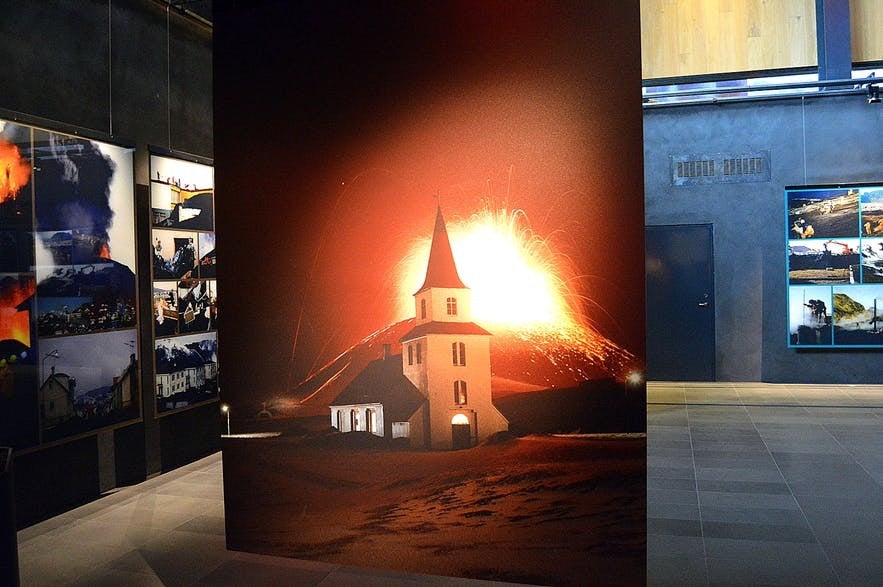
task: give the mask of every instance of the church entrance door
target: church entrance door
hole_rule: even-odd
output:
[[[452,446],[453,450],[458,450],[470,448],[471,444],[471,426],[467,423],[465,424],[452,424]]]

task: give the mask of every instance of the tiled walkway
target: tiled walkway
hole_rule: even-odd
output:
[[[883,433],[883,386],[832,386],[654,383],[648,389],[648,578],[651,585],[883,585]],[[19,545],[22,585],[259,585],[364,586],[413,585],[491,585],[476,581],[391,573],[225,551],[220,455],[214,455],[19,532]]]
[[[648,391],[648,578],[650,585],[883,585],[883,386],[842,386],[654,383]]]

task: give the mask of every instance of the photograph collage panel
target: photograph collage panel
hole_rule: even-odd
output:
[[[156,357],[155,389],[158,413],[165,413],[217,398],[217,383],[216,334],[211,334],[206,338],[193,338],[194,333],[211,333],[217,329],[217,293],[213,198],[213,167],[166,156],[151,155],[150,187],[153,224],[152,236],[153,262],[153,324]],[[207,346],[211,346],[209,358],[205,358]]]
[[[155,340],[156,404],[157,414],[187,407],[218,399],[217,333],[211,332]]]
[[[883,185],[867,186],[854,185],[834,188],[811,187],[786,189],[787,218],[786,222],[790,325],[789,346],[815,345],[864,347],[883,345],[883,341],[872,333],[877,329],[874,315],[867,316],[868,306],[863,302],[856,302],[857,297],[863,299],[876,289],[865,284],[883,283]],[[823,292],[818,292],[807,302],[802,296],[806,289],[794,286],[823,286]],[[817,304],[808,311],[813,318],[807,321],[805,303]],[[819,311],[827,322],[816,320]],[[795,329],[795,322],[803,329],[798,333]]]
[[[0,303],[2,307],[0,350],[0,442],[19,448],[59,440],[141,418],[135,369],[137,362],[136,334],[137,322],[133,149],[13,123],[0,121],[0,158],[7,172],[0,179]]]

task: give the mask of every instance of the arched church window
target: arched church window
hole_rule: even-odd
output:
[[[454,383],[454,401],[456,405],[463,405],[467,403],[467,383],[462,380],[456,380]]]
[[[459,342],[453,342],[452,345],[452,359],[453,365],[462,366],[466,366],[466,358],[465,343]]]
[[[408,354],[408,365],[413,365],[414,363],[414,350],[413,345],[409,344],[407,348]]]
[[[350,431],[357,431],[359,426],[358,413],[356,410],[350,410]]]
[[[420,304],[421,310],[420,308],[421,319],[425,319],[427,316],[427,310],[426,299],[424,298],[420,300]]]
[[[449,297],[446,299],[447,313],[448,315],[453,316],[457,315],[457,299],[454,297]]]
[[[373,408],[368,408],[366,411],[366,431],[372,433],[376,430],[374,430],[375,411]]]
[[[421,343],[417,343],[416,346],[416,360],[417,364],[421,364],[422,362],[422,347]]]

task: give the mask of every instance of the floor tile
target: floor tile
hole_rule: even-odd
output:
[[[648,562],[647,585],[653,587],[697,587],[707,585],[707,574],[705,558],[701,556],[679,556],[673,557],[653,555],[648,554]]]
[[[849,386],[737,383],[649,382],[648,386],[647,563],[648,585],[878,585],[883,573],[883,525],[879,524],[883,494],[883,386]],[[101,499],[18,532],[22,585],[361,585],[488,585],[492,583],[393,573],[226,551],[223,521],[222,459],[217,454],[131,487],[112,492]]]

